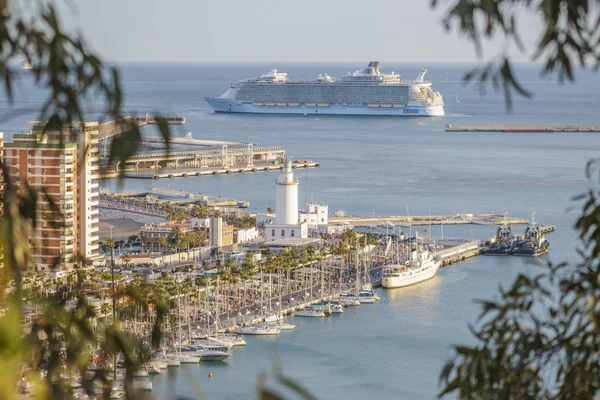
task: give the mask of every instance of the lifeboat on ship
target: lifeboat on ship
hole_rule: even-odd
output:
[[[283,102],[279,102],[275,104],[278,106],[287,106],[287,103]]]
[[[288,106],[298,106],[301,104],[298,102],[291,102],[286,104],[288,104]]]
[[[312,107],[316,106],[316,103],[308,102],[307,103],[306,101],[305,106]]]
[[[267,106],[273,106],[276,104],[273,102],[265,102],[264,105]]]
[[[265,104],[262,102],[252,102],[253,105],[258,106],[262,106]]]
[[[329,103],[317,103],[317,106],[322,107],[330,106],[329,105]]]
[[[392,104],[381,104],[380,107],[383,107],[388,108],[392,107]]]
[[[404,104],[393,104],[393,107],[396,108],[401,108],[405,106]]]
[[[378,107],[381,106],[377,103],[368,103],[368,107]]]

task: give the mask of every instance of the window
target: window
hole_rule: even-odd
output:
[[[291,236],[294,237],[295,236],[295,232],[293,229],[291,232]]]
[[[281,236],[284,237],[285,235],[285,231],[283,228],[281,231]]]
[[[275,229],[273,229],[272,232],[272,236],[275,236]]]

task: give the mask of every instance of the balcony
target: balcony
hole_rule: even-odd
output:
[[[95,235],[96,236],[91,236],[88,241],[88,243],[98,243],[99,239],[99,236]]]
[[[94,224],[98,224],[99,223],[99,219],[97,218],[92,218],[94,219],[89,219],[88,221],[88,225]]]

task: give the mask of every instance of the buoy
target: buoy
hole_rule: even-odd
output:
[[[208,373],[208,377],[211,378],[212,378],[213,374],[212,376],[212,373]]]
[[[293,340],[293,342],[296,342],[296,340]]]

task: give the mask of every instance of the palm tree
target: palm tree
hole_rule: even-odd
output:
[[[131,260],[131,255],[127,253],[125,253],[121,255],[120,258],[123,264],[125,264],[125,267],[128,268],[129,268],[129,263]]]
[[[106,302],[102,303],[99,309],[99,313],[104,316],[105,321],[107,320],[108,316],[108,314],[112,311],[112,307],[110,303],[109,303]]]
[[[164,253],[169,244],[169,240],[167,237],[163,236],[164,237],[160,237],[158,242],[160,247],[160,251],[162,252],[163,258],[163,264],[164,262]]]
[[[191,210],[191,213],[192,217],[197,218],[207,218],[210,214],[210,208],[205,204],[198,204],[194,206],[193,206]]]

